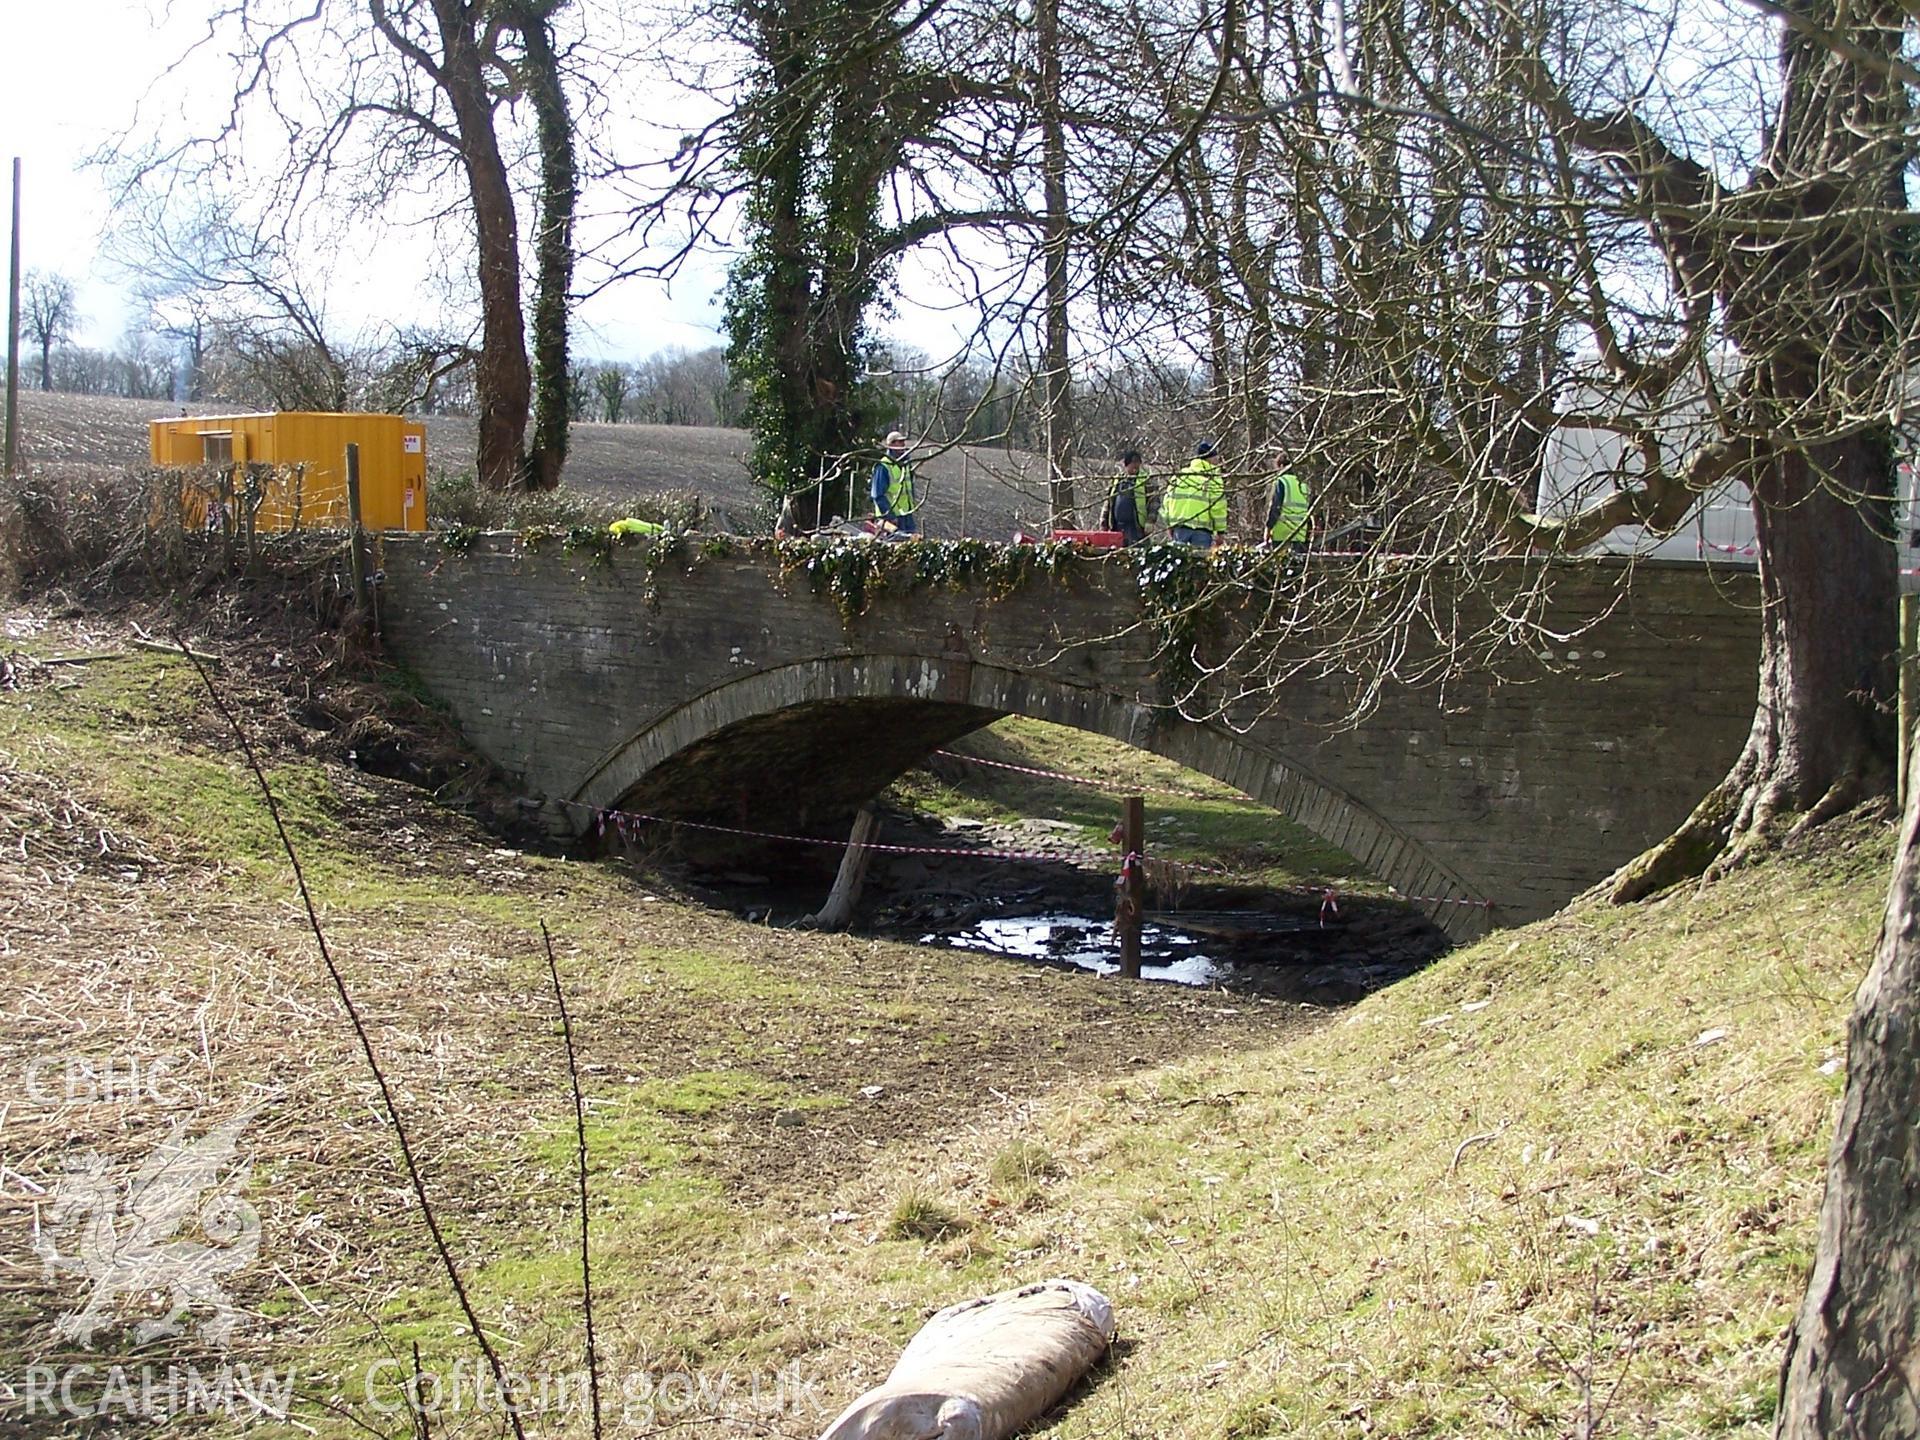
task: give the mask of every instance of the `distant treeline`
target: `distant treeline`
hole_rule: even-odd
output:
[[[695,351],[669,348],[638,362],[601,361],[575,365],[571,372],[570,411],[575,421],[740,428],[744,422],[744,396],[727,364],[723,350],[717,346]]]
[[[51,349],[50,388],[69,393],[221,405],[248,410],[353,409],[458,416],[473,414],[474,390],[470,358],[412,342],[361,350],[267,343],[260,338],[213,331],[197,339],[133,331],[111,351],[65,344]],[[937,369],[921,354],[899,351],[874,357],[875,436],[895,426],[922,440],[1036,450],[1045,448],[1034,376],[1019,368],[969,361]],[[738,428],[745,424],[745,395],[720,346],[697,350],[667,349],[635,362],[597,361],[573,366],[569,407],[575,421]],[[1180,440],[1206,379],[1197,369],[1133,367],[1087,374],[1074,385],[1077,422],[1086,455],[1115,454],[1131,443],[1159,449]]]
[[[175,360],[171,350],[142,336],[110,351],[72,345],[53,348],[47,361],[52,390],[74,394],[116,396],[150,400],[172,400],[175,393]]]
[[[969,360],[939,368],[916,351],[877,352],[864,389],[872,440],[897,427],[920,441],[1044,450],[1044,425],[1037,402],[1040,378],[1024,368]],[[746,412],[745,388],[727,365],[722,348],[692,352],[667,350],[638,363],[599,362],[576,368],[573,390],[573,418],[603,422],[744,427]],[[1187,441],[1193,413],[1205,393],[1206,377],[1200,367],[1134,365],[1080,375],[1073,385],[1076,426],[1087,455],[1116,455],[1131,444],[1162,448]]]

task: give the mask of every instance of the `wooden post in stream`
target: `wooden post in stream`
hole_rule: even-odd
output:
[[[1120,945],[1120,973],[1124,978],[1139,979],[1141,974],[1141,934],[1144,903],[1144,799],[1138,795],[1125,798],[1121,828],[1123,857],[1123,867],[1117,896],[1115,925]]]

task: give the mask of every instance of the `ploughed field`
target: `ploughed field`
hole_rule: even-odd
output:
[[[764,499],[750,482],[744,465],[750,442],[746,431],[699,427],[575,422],[565,485],[588,502],[616,503],[636,497],[693,492],[722,512],[721,521],[745,528],[767,525]],[[224,407],[28,391],[22,393],[22,452],[30,468],[54,474],[88,468],[141,466],[148,463],[148,420],[167,416],[221,413]],[[929,456],[919,467],[927,533],[947,537],[968,534],[1005,539],[1021,524],[1033,530],[1045,525],[1049,506],[1040,467],[1029,453],[974,445]],[[439,477],[472,470],[474,423],[466,417],[433,416],[427,419],[430,470]],[[859,515],[869,509],[864,487],[858,487],[853,506]],[[829,504],[830,513],[844,513],[847,502],[837,494]],[[1102,496],[1082,496],[1096,510]]]

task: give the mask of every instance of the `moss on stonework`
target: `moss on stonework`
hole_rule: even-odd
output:
[[[1287,555],[1269,551],[1233,548],[1208,552],[1177,544],[1147,545],[1119,551],[1095,551],[1070,543],[1001,544],[977,539],[877,542],[848,538],[776,539],[729,536],[613,536],[600,527],[579,527],[563,532],[540,526],[519,535],[520,546],[530,553],[559,538],[567,555],[587,555],[595,566],[613,564],[617,550],[636,549],[642,565],[645,602],[657,606],[657,579],[670,563],[679,562],[689,575],[705,561],[735,557],[771,559],[783,576],[803,579],[813,593],[829,598],[845,625],[853,625],[883,595],[905,598],[919,591],[980,586],[989,600],[1002,600],[1033,580],[1130,573],[1162,662],[1159,674],[1162,704],[1177,705],[1189,699],[1203,676],[1199,653],[1230,607],[1249,595],[1272,590],[1288,582]],[[448,551],[466,553],[477,536],[460,530],[441,537]]]

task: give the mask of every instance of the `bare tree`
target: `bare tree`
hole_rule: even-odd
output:
[[[57,273],[34,270],[28,272],[22,282],[22,323],[29,337],[40,348],[40,384],[43,391],[52,389],[51,355],[53,347],[70,339],[78,324],[77,300],[71,279]]]
[[[520,485],[525,473],[525,439],[533,387],[521,306],[521,270],[515,198],[497,127],[499,42],[506,18],[482,0],[367,0],[373,35],[385,42],[387,53],[371,52],[371,65],[395,56],[401,63],[365,103],[344,95],[334,125],[340,131],[365,114],[399,126],[396,143],[408,150],[421,145],[457,166],[463,177],[472,221],[481,312],[481,336],[475,363],[477,406],[476,465],[481,483],[502,490]],[[361,55],[370,54],[363,41],[354,48]]]
[[[1053,525],[1072,526],[1074,512],[1073,460],[1074,456],[1073,383],[1071,359],[1070,278],[1072,227],[1068,186],[1068,153],[1059,0],[1037,0],[1035,10],[1036,86],[1034,100],[1042,136],[1044,317],[1043,328],[1044,417]]]
[[[1917,287],[1903,177],[1915,141],[1899,59],[1902,13],[1796,0],[1771,56],[1742,46],[1752,27],[1730,22],[1687,86],[1636,77],[1692,12],[1579,14],[1549,0],[1478,0],[1443,11],[1386,0],[1344,10],[1321,50],[1280,12],[1252,11],[1236,42],[1226,26],[1194,30],[1224,59],[1212,67],[1188,57],[1163,86],[1177,101],[1104,149],[1116,192],[1140,197],[1135,223],[1098,253],[1115,333],[1143,310],[1142,340],[1196,333],[1217,394],[1231,369],[1249,378],[1243,425],[1255,436],[1266,404],[1315,476],[1319,517],[1374,512],[1391,570],[1316,572],[1270,607],[1264,643],[1232,657],[1257,690],[1310,663],[1351,673],[1361,707],[1382,673],[1429,679],[1509,652],[1532,602],[1504,602],[1478,623],[1432,612],[1432,583],[1509,585],[1484,559],[1505,547],[1577,552],[1623,526],[1672,531],[1707,494],[1735,484],[1753,496],[1764,598],[1760,705],[1742,759],[1675,838],[1618,878],[1616,894],[1632,899],[1887,790],[1891,777],[1893,420],[1904,410]],[[1545,514],[1533,504],[1538,462],[1554,431],[1572,426],[1617,435],[1627,458],[1570,505]],[[1240,182],[1250,121],[1263,127],[1253,189]],[[1140,55],[1184,53],[1141,25]],[[1437,661],[1408,639],[1424,631],[1444,636]],[[1256,492],[1265,477],[1251,464],[1236,478]],[[1209,92],[1192,82],[1209,69],[1225,78]],[[1530,572],[1535,601],[1551,580]]]
[[[568,425],[576,408],[569,396],[569,321],[574,260],[574,218],[579,194],[573,125],[554,30],[554,16],[568,0],[520,0],[508,11],[523,43],[518,78],[534,109],[540,177],[535,237],[533,438],[527,461],[527,481],[534,489],[553,489],[559,484],[568,448]]]
[[[118,392],[131,398],[163,400],[173,398],[174,356],[149,329],[137,326],[128,328],[113,358],[119,377]]]
[[[175,345],[181,374],[183,399],[196,402],[203,399],[204,352],[216,310],[215,297],[191,281],[140,265],[133,287],[134,297],[144,312],[144,324],[151,333]],[[125,267],[134,247],[124,245],[118,232],[109,239],[108,254]]]
[[[565,454],[566,326],[571,302],[572,210],[579,192],[572,161],[581,118],[568,108],[564,72],[572,44],[554,32],[570,0],[358,0],[316,6],[304,0],[267,0],[216,11],[199,46],[170,72],[178,85],[190,85],[202,51],[236,72],[233,106],[210,132],[125,145],[108,158],[126,193],[146,208],[173,206],[179,193],[217,189],[245,198],[236,225],[281,240],[290,254],[321,246],[330,226],[312,223],[327,207],[393,223],[396,201],[409,203],[422,223],[449,221],[473,256],[470,274],[479,314],[472,369],[478,429],[476,460],[482,482],[497,487],[555,481]],[[537,465],[529,472],[525,442],[535,389],[527,345],[516,168],[529,150],[541,200],[535,236],[535,345],[543,375],[553,375],[536,437]],[[249,137],[265,125],[283,140],[284,168],[270,176],[251,173]],[[523,96],[533,114],[530,140],[512,109]]]
[[[286,240],[274,228],[242,225],[216,196],[188,202],[183,187],[163,200],[148,191],[127,196],[126,221],[114,236],[114,254],[124,268],[138,276],[153,328],[178,339],[185,349],[190,399],[212,398],[291,409],[344,410],[354,401],[357,363],[371,347],[343,341],[327,322],[324,273],[297,260]]]
[[[1611,183],[1615,212],[1640,221],[1672,280],[1671,342],[1636,354],[1615,313],[1587,311],[1602,365],[1617,390],[1644,403],[1666,398],[1689,369],[1713,413],[1713,437],[1670,460],[1647,429],[1634,434],[1645,461],[1635,480],[1565,521],[1562,535],[1572,544],[1631,521],[1671,528],[1709,487],[1738,478],[1753,495],[1763,599],[1760,698],[1748,744],[1730,774],[1667,845],[1622,877],[1615,893],[1630,899],[1891,789],[1895,565],[1890,506],[1895,492],[1894,419],[1903,409],[1920,283],[1903,175],[1913,153],[1912,113],[1899,66],[1904,12],[1897,6],[1856,8],[1828,0],[1796,0],[1779,38],[1774,106],[1747,177],[1724,176],[1661,134],[1632,107],[1589,109],[1534,56],[1506,54],[1528,97],[1539,106],[1560,143],[1591,157]],[[1733,346],[1727,385],[1716,374],[1716,341]],[[1523,514],[1503,518],[1539,533]]]
[[[596,367],[593,373],[593,387],[600,404],[600,418],[604,423],[615,424],[620,423],[629,393],[629,374],[622,365],[606,363]]]
[[[100,395],[121,393],[122,374],[114,355],[87,347],[61,346],[53,352],[51,370],[54,389],[67,394]]]

